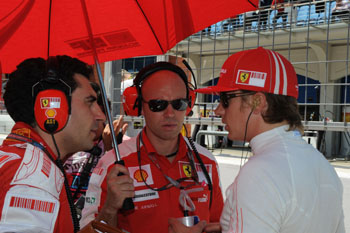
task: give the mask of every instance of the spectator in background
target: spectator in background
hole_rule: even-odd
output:
[[[131,73],[124,69],[122,69],[121,72],[121,96],[122,94],[126,88],[132,86],[133,84],[133,75]]]
[[[260,0],[260,7],[259,11],[260,15],[260,24],[262,27],[262,29],[268,29],[269,25],[269,16],[271,12],[269,9],[271,7],[272,3],[273,0]]]
[[[282,18],[282,25],[283,27],[287,25],[287,19],[288,15],[290,20],[291,19],[291,15],[290,15],[292,11],[291,10],[292,4],[287,0],[273,0],[271,7],[271,9],[275,9],[277,10],[275,15],[273,19],[273,27],[275,28],[277,24],[278,19],[281,18]]]
[[[332,17],[337,17],[343,20],[349,20],[350,14],[350,1],[348,0],[338,0],[336,1],[336,5],[332,10]]]

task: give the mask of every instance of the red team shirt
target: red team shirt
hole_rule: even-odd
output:
[[[196,144],[196,147],[205,166],[212,180],[213,187],[211,208],[209,208],[210,197],[211,193],[209,189],[203,172],[197,159],[194,162],[199,181],[197,185],[191,178],[192,172],[187,153],[189,145],[181,135],[179,135],[179,149],[177,155],[172,163],[164,156],[157,154],[143,130],[142,142],[140,147],[141,167],[141,171],[147,184],[153,188],[160,188],[169,183],[164,174],[172,178],[172,179],[187,178],[186,181],[180,182],[182,186],[192,185],[189,190],[200,188],[204,190],[195,192],[189,194],[196,208],[195,212],[190,212],[189,215],[197,215],[200,219],[209,222],[218,222],[220,217],[223,206],[223,199],[219,179],[218,169],[216,161],[212,154],[202,147]],[[128,232],[138,233],[139,232],[168,232],[168,220],[170,217],[179,218],[184,216],[182,207],[179,203],[180,190],[175,187],[161,191],[155,191],[148,188],[143,181],[141,177],[137,153],[137,139],[136,137],[122,143],[119,147],[119,151],[131,176],[134,180],[135,192],[134,204],[136,208],[132,211],[118,213],[118,227]],[[110,151],[101,158],[92,175],[86,197],[81,224],[85,225],[95,217],[105,201],[107,192],[106,177],[107,172],[112,168],[116,158],[114,152]]]
[[[73,226],[71,214],[64,186],[64,179],[63,175],[59,169],[39,147],[36,147],[29,143],[7,138],[0,147],[0,172],[1,176],[0,183],[0,206],[1,210],[0,217],[0,226],[1,232],[24,232],[28,233],[51,232],[60,233],[73,232]],[[54,156],[54,154],[38,134],[27,124],[20,122],[13,127],[12,132],[32,139],[41,144]]]

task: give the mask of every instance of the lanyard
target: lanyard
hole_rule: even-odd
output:
[[[161,191],[169,189],[173,187],[175,187],[179,189],[185,189],[193,186],[197,184],[199,184],[198,179],[198,175],[194,165],[193,156],[192,154],[187,151],[187,155],[190,162],[191,169],[195,175],[190,177],[194,182],[194,183],[184,186],[181,185],[181,182],[183,182],[189,179],[189,177],[184,178],[180,178],[176,180],[165,174],[159,164],[155,156],[152,154],[147,153],[148,156],[154,164],[160,171],[164,177],[168,180],[168,184],[165,185],[159,188],[153,188],[147,184],[146,180],[144,179],[143,174],[144,173],[140,172],[142,180],[148,188],[154,191]],[[140,153],[141,141],[143,145],[144,144],[142,138],[142,130],[137,137],[137,153],[138,157],[139,169],[141,172],[141,151]],[[145,147],[146,151],[148,150]]]
[[[38,148],[44,152],[50,159],[52,162],[56,163],[56,162],[50,152],[40,143],[36,141],[31,138],[30,138],[20,135],[14,133],[10,133],[7,137],[7,138],[16,140],[29,143],[30,144]]]

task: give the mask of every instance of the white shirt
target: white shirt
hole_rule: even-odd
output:
[[[324,157],[313,147],[305,142],[298,131],[286,131],[289,126],[282,126],[258,135],[252,139],[250,144],[254,155],[249,160],[241,169],[233,184],[229,186],[226,193],[227,197],[221,219],[222,232],[257,233],[268,233],[272,232],[289,233],[345,233],[342,207],[342,194],[343,190],[341,182],[334,169]]]

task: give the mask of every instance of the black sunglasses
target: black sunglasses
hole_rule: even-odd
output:
[[[245,96],[252,95],[256,93],[254,92],[249,91],[249,92],[230,93],[225,92],[221,92],[220,95],[220,101],[222,105],[224,108],[228,108],[229,104],[229,100],[233,98]]]
[[[168,106],[170,103],[174,109],[178,111],[183,111],[187,108],[189,103],[187,99],[180,98],[180,99],[171,100],[171,101],[164,100],[158,99],[153,99],[148,101],[143,100],[143,102],[148,103],[149,107],[152,112],[159,112],[165,110]]]

